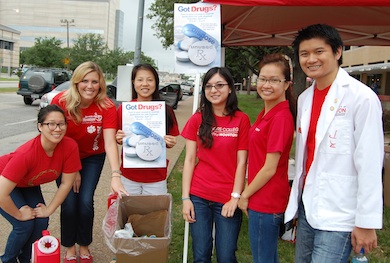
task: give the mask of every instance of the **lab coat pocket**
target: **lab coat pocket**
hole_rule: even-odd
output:
[[[340,224],[348,224],[353,218],[353,211],[355,210],[357,198],[356,199],[357,191],[357,177],[352,175],[345,175],[330,173],[322,173],[320,177],[319,206],[320,216],[331,220]]]
[[[352,123],[347,119],[339,117],[336,117],[332,122],[328,129],[324,138],[324,141],[319,150],[322,152],[333,154],[351,154],[351,149],[352,127]]]

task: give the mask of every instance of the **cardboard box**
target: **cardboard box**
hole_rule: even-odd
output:
[[[116,230],[123,229],[127,222],[129,215],[136,214],[144,215],[153,212],[166,209],[168,212],[165,222],[156,222],[156,224],[164,224],[164,237],[149,238],[148,237],[118,238],[114,237],[113,242],[113,246],[116,250],[116,263],[126,263],[130,262],[135,263],[145,263],[156,262],[160,263],[168,262],[168,249],[171,238],[171,229],[172,225],[171,221],[172,199],[172,195],[168,194],[166,195],[149,195],[127,196],[121,198],[118,202],[118,215],[116,225]]]

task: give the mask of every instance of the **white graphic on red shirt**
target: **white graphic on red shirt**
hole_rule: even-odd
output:
[[[239,127],[215,127],[212,132],[212,136],[217,137],[238,137],[239,129]]]

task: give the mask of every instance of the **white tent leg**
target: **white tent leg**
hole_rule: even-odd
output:
[[[183,250],[183,263],[187,263],[188,251],[188,246],[189,230],[189,222],[187,221],[185,221],[184,239]]]

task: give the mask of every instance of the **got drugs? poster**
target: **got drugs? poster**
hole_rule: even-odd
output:
[[[166,147],[164,137],[166,129],[165,114],[165,101],[153,101],[149,102],[122,102],[122,129],[126,135],[123,141],[123,168],[149,168],[166,167]]]

